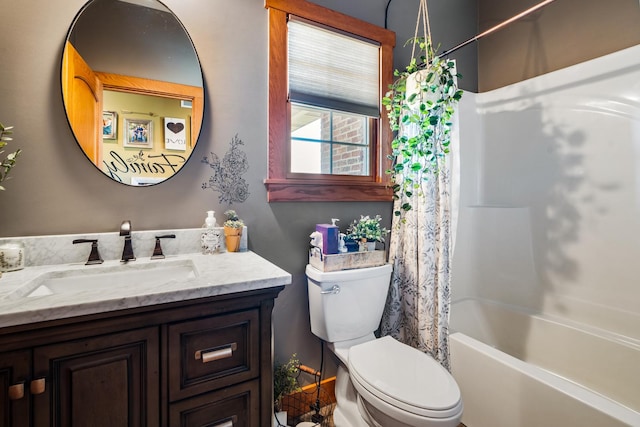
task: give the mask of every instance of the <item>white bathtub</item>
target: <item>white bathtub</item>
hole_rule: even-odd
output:
[[[465,299],[452,304],[450,348],[453,374],[461,389],[465,408],[462,421],[468,427],[597,427],[640,426],[640,343],[636,340],[564,322],[514,307],[476,299]]]

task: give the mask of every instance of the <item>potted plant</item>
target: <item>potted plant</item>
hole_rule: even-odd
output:
[[[372,218],[361,215],[360,220],[354,220],[347,230],[347,237],[351,240],[358,242],[360,245],[360,251],[368,250],[370,251],[375,250],[375,242],[385,242],[384,237],[388,234],[388,230],[380,225],[381,217],[379,214]]]
[[[385,172],[392,175],[394,198],[402,201],[393,213],[398,217],[412,208],[411,199],[414,193],[420,195],[421,182],[433,172],[438,173],[441,159],[450,152],[451,120],[463,92],[457,88],[457,77],[462,77],[455,71],[455,62],[437,56],[429,35],[409,40],[419,47],[420,54],[419,61],[414,57],[404,71],[394,71],[396,79],[382,101],[386,108],[390,123],[391,130],[395,132],[390,158],[393,162],[393,167]]]
[[[283,364],[276,364],[274,368],[273,383],[274,381],[274,411],[275,415],[274,426],[287,426],[287,412],[283,403],[283,398],[299,389],[297,378],[299,374],[299,368],[300,364],[296,354],[293,354],[289,360]]]
[[[244,222],[239,218],[234,210],[228,210],[225,212],[226,220],[224,223],[225,242],[226,242],[227,251],[232,252],[237,252],[239,249],[242,232],[244,226]]]
[[[19,149],[14,152],[8,154],[3,158],[0,157],[0,183],[7,179],[8,174],[15,165],[17,159],[21,152],[21,150]],[[5,152],[2,149],[13,139],[8,135],[11,135],[13,127],[12,126],[6,127],[0,123],[0,155]],[[5,188],[0,184],[0,190],[5,190]]]

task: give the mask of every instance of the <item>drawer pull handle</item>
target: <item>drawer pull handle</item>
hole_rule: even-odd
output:
[[[207,350],[199,350],[195,352],[195,360],[200,360],[201,359],[203,363],[206,363],[214,361],[232,357],[235,350],[237,350],[237,343],[232,343],[216,350],[209,351]]]
[[[30,386],[30,391],[32,395],[37,395],[41,394],[45,392],[45,378],[41,378],[36,380],[31,381]]]
[[[24,382],[23,382],[21,383],[20,383],[9,386],[8,391],[8,396],[10,400],[18,400],[24,397]]]
[[[233,420],[228,420],[221,423],[215,425],[212,427],[233,427],[234,425],[234,424]]]

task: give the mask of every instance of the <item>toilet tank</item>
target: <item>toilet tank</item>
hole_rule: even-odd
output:
[[[326,341],[332,343],[360,338],[373,332],[378,328],[386,300],[392,269],[390,263],[382,266],[332,272],[323,272],[310,265],[306,266],[306,273],[308,280],[308,293],[311,329],[313,334]],[[335,285],[339,288],[339,292],[332,291]]]

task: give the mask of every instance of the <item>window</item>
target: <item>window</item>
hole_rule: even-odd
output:
[[[269,12],[269,153],[268,176],[265,181],[269,201],[389,201],[393,199],[386,170],[390,165],[389,159],[391,135],[386,117],[381,107],[381,98],[392,81],[392,53],[395,42],[395,33],[303,0],[265,0]]]
[[[369,176],[371,168],[370,162],[371,158],[370,152],[372,144],[371,132],[369,128],[372,120],[365,116],[323,108],[303,105],[291,102],[291,119],[290,172],[294,173],[362,176]]]

